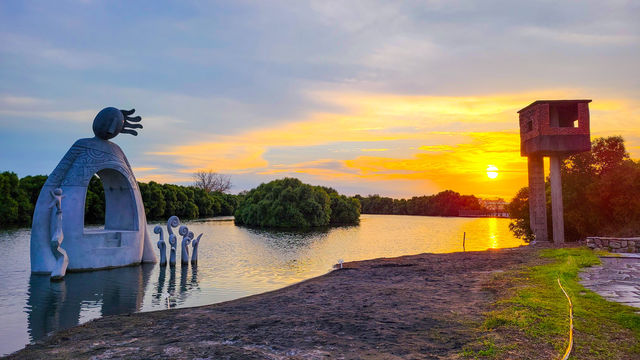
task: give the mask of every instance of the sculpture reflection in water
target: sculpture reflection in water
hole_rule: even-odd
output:
[[[35,341],[45,337],[52,332],[72,327],[92,319],[108,315],[124,314],[148,310],[156,310],[160,308],[173,308],[185,302],[192,293],[199,290],[197,265],[176,267],[157,267],[153,264],[143,264],[139,266],[126,267],[100,271],[67,273],[63,282],[52,282],[47,274],[32,274],[30,278],[27,305],[24,311],[27,313],[28,329],[31,341]],[[145,290],[151,284],[151,304],[145,304]],[[157,283],[149,283],[155,271],[159,269]],[[176,271],[180,272],[178,281]]]
[[[32,274],[30,278],[27,308],[29,333],[32,341],[41,339],[51,332],[71,327],[88,320],[102,316],[136,312],[142,310],[144,292],[154,267],[154,264],[144,264],[140,266],[128,267],[91,272],[66,273],[65,282],[51,282],[48,275]]]
[[[158,279],[152,299],[152,304],[154,308],[162,307],[163,308],[173,308],[185,302],[192,293],[200,289],[198,281],[198,269],[196,264],[190,267],[184,265],[180,267],[180,282],[176,285],[176,277],[177,267],[160,267]],[[169,278],[167,283],[167,270],[169,273]]]

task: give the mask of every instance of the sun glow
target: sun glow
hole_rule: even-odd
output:
[[[487,175],[490,179],[494,179],[497,178],[498,174],[498,169],[497,167],[493,165],[489,165],[487,168]]]

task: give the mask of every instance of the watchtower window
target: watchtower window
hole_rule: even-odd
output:
[[[531,119],[526,119],[523,128],[524,133],[527,133],[533,130],[533,120]]]
[[[550,119],[549,117],[551,127],[566,127],[573,128],[577,127],[578,113],[578,103],[570,103],[568,104],[550,104]]]

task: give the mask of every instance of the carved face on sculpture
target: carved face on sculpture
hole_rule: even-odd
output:
[[[143,128],[142,124],[138,124],[141,120],[141,116],[130,117],[135,111],[135,109],[129,110],[120,110],[113,107],[107,107],[100,111],[96,116],[93,123],[93,131],[96,137],[106,140],[113,138],[120,133],[125,133],[137,136],[137,131],[131,130],[135,128]]]

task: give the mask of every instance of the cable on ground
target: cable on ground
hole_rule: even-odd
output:
[[[558,276],[557,280],[560,287],[562,291],[566,297],[569,303],[569,312],[570,324],[569,339],[569,343],[565,353],[563,357],[562,356],[562,360],[566,360],[569,356],[572,349],[573,341],[573,309],[571,300],[564,288],[562,286],[559,278]]]

